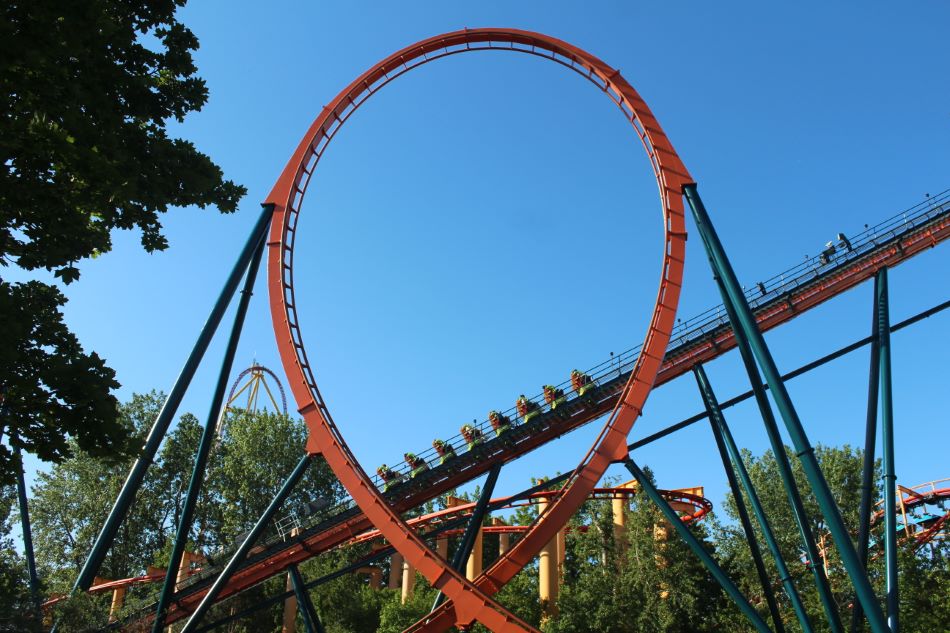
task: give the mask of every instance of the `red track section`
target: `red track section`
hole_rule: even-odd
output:
[[[944,217],[902,237],[898,242],[876,249],[867,256],[845,266],[829,277],[804,286],[788,295],[784,301],[776,305],[769,305],[756,312],[757,321],[763,331],[785,323],[807,310],[871,278],[882,265],[894,266],[950,237],[950,217]],[[372,527],[365,515],[358,514],[321,532],[311,535],[263,560],[254,563],[238,572],[222,593],[222,600],[281,572],[290,564],[301,562],[341,544]],[[407,510],[483,474],[497,461],[507,462],[604,414],[615,406],[618,396],[612,395],[604,400],[591,402],[583,414],[575,416],[556,427],[551,427],[502,453],[486,459],[472,468],[446,477],[424,491],[405,498],[396,505],[398,509]],[[665,383],[690,370],[693,364],[715,358],[735,347],[731,329],[726,325],[710,333],[709,337],[674,354],[668,354],[658,375],[657,384]],[[182,595],[168,622],[172,622],[185,616],[200,600],[204,593],[204,588]]]
[[[898,529],[903,533],[902,538],[906,540],[913,540],[915,549],[944,534],[950,515],[950,510],[947,510],[928,527],[921,528],[909,520],[907,512],[930,505],[937,505],[943,508],[945,503],[950,500],[950,487],[938,487],[937,484],[948,484],[950,478],[937,481],[918,485],[911,488],[898,485],[897,496],[897,513],[901,515],[901,523]],[[878,503],[878,509],[872,517],[872,524],[876,524],[884,518],[883,501]]]
[[[444,626],[465,625],[477,620],[493,631],[536,631],[490,598],[495,592],[528,563],[570,518],[612,462],[626,454],[626,439],[653,385],[673,329],[682,280],[686,238],[682,188],[692,180],[653,115],[638,94],[617,71],[589,53],[560,40],[532,32],[507,29],[468,29],[427,39],[395,53],[360,76],[324,108],[310,128],[266,201],[276,207],[268,247],[270,303],[278,346],[298,407],[310,431],[308,450],[321,453],[349,493],[369,519],[409,562],[449,598],[442,611]],[[615,102],[633,126],[648,155],[659,185],[665,242],[658,295],[642,349],[632,374],[603,430],[560,495],[517,544],[477,581],[469,582],[426,545],[387,502],[353,456],[319,392],[303,343],[296,310],[293,259],[297,221],[310,179],[328,143],[351,114],[377,90],[396,77],[434,59],[465,52],[492,49],[526,53],[555,61],[587,77]]]
[[[693,512],[680,516],[684,523],[690,523],[702,519],[712,511],[712,503],[704,497],[680,490],[659,490],[660,494],[670,502],[676,502],[693,507]],[[423,533],[445,521],[470,514],[477,503],[472,502],[448,508],[408,520],[407,524],[416,532]],[[598,499],[625,498],[635,494],[635,490],[628,487],[606,487],[593,489],[589,498]],[[524,501],[503,506],[506,509],[527,505],[537,504],[540,500],[551,500],[559,496],[560,491],[544,491],[533,494]],[[521,533],[528,531],[530,526],[512,525],[501,525],[499,526],[486,526],[482,529],[488,533],[516,532]],[[382,534],[377,528],[363,533],[351,539],[344,545],[350,545],[367,542],[381,538]],[[465,531],[461,529],[443,533],[440,537],[453,535]],[[506,498],[491,499],[491,503],[504,502]]]
[[[469,502],[417,517],[406,522],[416,531],[424,533],[446,521],[471,514],[477,503]],[[686,523],[691,523],[706,517],[712,510],[712,503],[704,497],[681,490],[662,490],[658,491],[670,502],[678,502],[694,509],[692,513],[682,515],[681,519]],[[94,594],[142,584],[148,584],[163,581],[166,571],[162,570],[158,573],[98,583],[90,587],[87,593]],[[533,494],[526,499],[517,502],[505,503],[512,497],[504,497],[490,500],[492,504],[505,504],[496,509],[510,509],[527,505],[536,504],[541,500],[551,499],[559,495],[561,491],[541,491]],[[628,487],[603,487],[594,489],[590,495],[591,499],[627,498],[637,493],[635,489]],[[528,525],[491,525],[482,528],[485,533],[494,534],[505,533],[522,534],[530,529]],[[343,543],[343,547],[350,546],[381,539],[382,535],[379,530],[373,529],[358,535]],[[464,530],[456,529],[442,532],[440,538],[460,535]],[[66,598],[58,597],[43,603],[44,610]],[[191,571],[189,575],[200,573],[200,569]]]

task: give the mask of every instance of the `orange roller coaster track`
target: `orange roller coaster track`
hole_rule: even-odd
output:
[[[589,53],[556,39],[533,32],[503,29],[467,29],[430,38],[395,53],[360,76],[324,108],[310,128],[266,201],[275,208],[268,248],[270,300],[278,346],[291,388],[310,433],[308,451],[321,454],[360,508],[406,560],[450,600],[441,609],[454,624],[466,625],[476,620],[495,631],[536,631],[490,597],[527,564],[570,518],[602,476],[611,462],[626,455],[626,437],[640,413],[653,385],[673,329],[682,280],[686,237],[682,187],[693,181],[644,101],[617,71]],[[586,77],[614,101],[634,128],[650,159],[660,191],[664,244],[658,294],[641,353],[601,433],[559,495],[516,545],[475,581],[468,580],[431,549],[403,520],[399,511],[380,492],[352,454],[319,391],[304,346],[296,309],[293,262],[297,222],[309,181],[328,143],[353,112],[380,88],[410,70],[435,59],[476,50],[504,50],[534,55],[560,63]]]
[[[661,490],[664,497],[679,508],[683,522],[690,523],[703,519],[712,511],[712,502],[690,490]],[[407,524],[418,533],[426,533],[454,519],[470,517],[477,502],[467,502],[407,520]],[[165,570],[158,570],[143,575],[124,579],[103,581],[91,586],[88,593],[94,594],[163,581],[165,576]],[[561,492],[557,490],[535,492],[523,498],[500,497],[490,500],[493,510],[500,511],[530,505],[537,505],[540,501],[556,498]],[[588,499],[629,498],[638,492],[635,488],[624,487],[600,487],[593,489]],[[347,547],[384,539],[379,529],[370,529],[347,540],[337,547]],[[487,525],[482,529],[489,534],[498,533],[525,534],[530,525]],[[440,537],[445,538],[459,535],[463,530],[457,528],[441,532]],[[58,597],[44,603],[44,608],[50,607],[64,598]],[[188,575],[201,574],[205,570],[197,568]]]
[[[765,294],[758,287],[749,291],[749,299],[761,328],[774,328],[872,277],[881,266],[893,267],[950,237],[950,192],[944,192],[852,238],[853,250],[842,251],[824,265],[817,256],[763,283]],[[508,462],[612,410],[638,350],[634,349],[591,370],[600,387],[588,397],[569,400],[557,416],[548,411],[528,424],[513,428],[505,443],[495,439],[469,452],[459,454],[454,462],[433,466],[428,473],[386,493],[395,508],[403,512],[483,474],[496,462]],[[370,528],[372,524],[358,507],[347,506],[328,519],[310,523],[295,540],[272,539],[262,553],[249,557],[221,593],[222,600],[281,572],[289,565],[303,561],[338,545]],[[734,343],[732,332],[720,306],[685,321],[674,330],[671,344],[658,375],[657,384],[665,383],[690,370],[696,362],[704,362],[732,350]],[[211,578],[202,573],[186,582],[169,617],[168,623],[186,616],[207,590]]]
[[[591,492],[610,464],[627,456],[627,436],[641,412],[651,389],[737,346],[735,338],[722,307],[675,325],[685,254],[684,190],[694,191],[692,179],[646,104],[619,72],[583,50],[542,34],[510,29],[467,29],[427,39],[393,54],[357,78],[320,112],[290,159],[267,200],[259,226],[271,225],[264,247],[268,260],[269,301],[278,347],[294,398],[309,430],[307,451],[324,457],[355,503],[334,515],[305,527],[295,538],[264,542],[211,586],[210,570],[186,581],[162,615],[166,624],[192,616],[184,629],[191,630],[211,603],[235,594],[321,552],[340,545],[374,527],[448,599],[421,628],[434,631],[478,621],[497,631],[535,631],[491,598],[562,528]],[[556,407],[539,404],[540,414],[497,437],[438,465],[426,452],[419,455],[432,467],[385,491],[356,461],[321,395],[304,345],[298,314],[293,264],[298,220],[309,184],[326,147],[349,117],[373,94],[399,76],[429,61],[473,51],[503,51],[524,53],[558,63],[589,80],[619,107],[646,151],[658,185],[664,240],[657,296],[643,344],[590,371],[595,387],[580,395],[569,394]],[[605,424],[591,447],[566,479],[564,488],[513,548],[474,581],[466,579],[430,548],[401,515],[408,510],[523,455],[553,439],[606,415]],[[759,284],[745,296],[760,331],[771,329],[874,276],[881,268],[892,267],[950,237],[950,196],[946,192],[906,212],[903,218],[870,230],[778,277]],[[120,516],[112,512],[77,585],[85,587]],[[128,508],[129,495],[125,486],[116,507]],[[136,464],[133,471],[139,481],[148,463]],[[251,240],[242,255],[250,262]]]

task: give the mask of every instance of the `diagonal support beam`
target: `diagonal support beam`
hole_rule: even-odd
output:
[[[203,328],[192,350],[161,411],[153,424],[141,453],[135,462],[74,584],[73,591],[88,590],[100,568],[121,524],[124,520],[149,467],[153,461],[158,450],[197,369],[258,246],[263,243],[274,209],[274,204],[265,204]]]
[[[844,356],[863,347],[871,342],[871,337],[865,337],[782,375],[782,380],[788,381]],[[706,418],[707,414],[703,411],[669,426],[628,445],[629,452],[640,448],[690,426]],[[950,301],[945,301],[893,325],[889,330],[894,333],[950,308]],[[721,403],[721,408],[726,409],[745,401],[754,396],[754,391],[750,389]],[[763,389],[768,389],[768,384],[762,385]]]
[[[734,309],[736,320],[732,322],[737,340],[744,339],[759,363],[817,501],[826,525],[831,534],[856,594],[868,617],[873,633],[890,633],[868,578],[862,566],[838,508],[780,374],[743,294],[737,278],[694,184],[684,185],[684,192],[692,212],[726,305]],[[813,566],[818,568],[817,559],[812,559]]]
[[[326,633],[318,614],[313,604],[297,565],[293,564],[288,569],[295,594],[296,594],[298,608],[304,621],[305,626],[307,633]]]
[[[827,621],[832,633],[843,633],[843,625],[823,565],[819,564],[820,558],[812,528],[811,521],[806,512],[779,429],[765,390],[768,385],[763,383],[749,340],[741,330],[735,330],[738,350],[752,387],[752,392],[761,415],[784,490],[785,490],[807,559],[807,567],[811,573]],[[725,290],[720,277],[714,273],[717,283],[724,298],[724,306],[731,324],[739,323],[738,312],[734,304],[726,299]]]
[[[460,572],[471,553],[486,513],[487,508],[501,469],[501,463],[497,462],[490,470],[483,489],[474,509],[461,542],[451,562],[452,568]],[[444,600],[444,594],[440,591],[436,597],[432,609],[433,611],[439,607]]]
[[[261,535],[270,521],[304,474],[314,455],[308,453],[303,456],[264,512],[239,547],[203,598],[181,631],[181,633],[189,633],[193,631],[226,585]]]
[[[740,481],[755,515],[760,529],[772,556],[785,591],[801,626],[803,633],[812,633],[812,628],[803,604],[793,582],[792,577],[779,548],[775,536],[750,477],[714,392],[702,366],[697,364],[694,371],[710,420],[733,493],[737,501],[737,509],[745,505],[740,506],[741,498],[735,483],[735,474],[733,467],[738,471]],[[747,538],[754,539],[753,532],[747,530]],[[754,543],[756,551],[758,546],[756,541],[750,539],[750,549]],[[765,580],[770,588],[771,583]]]
[[[627,456],[623,461],[624,465],[678,533],[706,567],[727,594],[760,633],[769,633],[769,628],[738,588],[725,573],[695,536],[691,532],[641,469]]]
[[[696,364],[693,371],[710,420],[710,424],[745,535],[776,632],[784,633],[785,629],[772,588],[772,583],[766,570],[757,538],[733,466],[743,475],[742,482],[745,486],[745,491],[754,510],[764,537],[776,562],[783,584],[804,632],[811,633],[811,628],[797,592],[791,580],[757,496],[737,451],[727,424],[702,365]],[[726,438],[727,433],[729,437],[728,445]]]
[[[153,622],[152,633],[160,633],[164,627],[165,613],[174,594],[178,571],[189,539],[195,512],[209,456],[217,435],[217,426],[225,400],[228,383],[254,285],[264,249],[263,239],[255,251],[247,272],[244,284],[222,362],[205,426],[201,437],[185,499],[183,504],[171,555],[156,610],[156,616]]]

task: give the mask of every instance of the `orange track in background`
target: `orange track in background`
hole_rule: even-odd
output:
[[[712,503],[704,497],[688,490],[697,490],[701,492],[702,488],[681,490],[660,490],[661,494],[672,503],[678,503],[683,508],[693,508],[693,512],[681,514],[681,519],[686,523],[691,523],[706,517],[712,510]],[[436,527],[441,523],[462,516],[470,515],[477,502],[469,502],[417,517],[406,522],[416,531],[423,532]],[[147,584],[164,581],[165,569],[153,573],[124,579],[103,581],[90,587],[87,593],[95,594],[142,584]],[[636,494],[638,490],[625,486],[618,487],[603,487],[594,489],[589,498],[594,499],[628,498]],[[560,494],[558,490],[537,492],[525,499],[507,504],[496,509],[509,509],[534,504],[543,499],[551,499]],[[485,526],[481,529],[487,534],[522,534],[528,530],[529,526],[504,524]],[[382,535],[379,530],[373,529],[358,535],[343,543],[341,548],[381,539]],[[460,535],[464,530],[460,528],[447,530],[439,534],[439,538],[447,538]],[[66,598],[57,597],[44,602],[43,609],[47,608]],[[493,504],[505,501],[511,497],[492,499]],[[203,570],[199,568],[189,571],[189,576],[199,573]]]
[[[393,54],[357,78],[321,111],[288,163],[266,202],[276,206],[267,247],[270,303],[278,347],[298,408],[309,428],[308,450],[322,455],[366,516],[407,560],[448,597],[427,628],[434,631],[478,621],[494,631],[536,631],[490,598],[540,551],[573,514],[601,478],[610,463],[626,455],[626,439],[645,402],[659,371],[674,324],[682,280],[686,238],[682,188],[693,181],[647,106],[619,72],[592,55],[562,41],[536,33],[505,29],[467,29],[427,39]],[[324,149],[348,117],[372,94],[397,76],[434,59],[475,50],[501,50],[525,53],[555,61],[585,76],[615,102],[633,126],[648,155],[659,185],[665,242],[658,294],[641,353],[634,369],[600,435],[558,497],[515,546],[474,582],[467,580],[426,545],[386,501],[353,456],[321,396],[305,351],[296,310],[293,263],[296,228],[304,194]]]

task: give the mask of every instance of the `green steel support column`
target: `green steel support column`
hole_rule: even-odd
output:
[[[624,465],[678,533],[706,567],[723,589],[752,623],[756,629],[762,633],[771,631],[767,625],[736,586],[691,532],[665,499],[660,494],[654,485],[628,455],[623,461]]]
[[[243,275],[257,248],[263,242],[275,205],[267,204],[263,209],[228,278],[186,362],[161,411],[153,424],[141,453],[134,464],[107,518],[73,587],[73,591],[88,589],[99,570],[109,548],[136,495],[147,470],[154,458],[182,399]]]
[[[889,312],[887,269],[882,267],[876,278],[876,300],[878,308],[879,360],[883,463],[884,475],[885,551],[887,620],[891,633],[899,633],[899,608],[897,544],[896,485],[891,372]]]
[[[873,633],[888,633],[887,624],[867,576],[859,560],[838,508],[820,468],[816,457],[772,357],[759,330],[733,270],[694,185],[684,185],[684,191],[714,271],[718,274],[725,303],[731,303],[736,310],[738,321],[733,323],[737,340],[746,339],[760,365],[812,489],[827,527],[831,534],[851,582],[869,620]]]
[[[461,571],[471,553],[486,512],[487,506],[500,473],[501,463],[496,463],[489,472],[485,484],[478,501],[474,509],[461,542],[453,557],[450,565],[457,571]],[[441,591],[437,593],[433,606],[432,611],[438,608],[444,600],[444,595]]]
[[[189,633],[193,631],[232,576],[260,536],[274,515],[299,481],[314,457],[312,454],[305,454],[285,481],[280,489],[215,581],[180,632]]]
[[[210,406],[209,412],[199,445],[189,485],[182,508],[175,540],[157,606],[152,629],[153,633],[160,633],[164,627],[165,613],[175,591],[177,572],[184,554],[188,541],[209,455],[217,436],[217,422],[221,416],[221,410],[224,405],[228,383],[250,300],[264,248],[263,239],[258,246],[248,268],[244,284]]]
[[[879,385],[880,379],[879,366],[879,301],[880,271],[874,280],[874,299],[873,303],[871,345],[866,418],[866,429],[864,449],[858,535],[857,544],[857,554],[862,565],[866,570],[870,537],[870,522],[875,490],[874,479],[875,452]],[[856,602],[853,606],[851,628],[852,633],[859,633],[863,616],[863,611],[860,604]]]
[[[739,473],[742,484],[778,570],[783,586],[804,633],[812,633],[812,628],[784,560],[780,552],[755,490],[727,424],[717,399],[702,365],[698,364],[692,369],[705,405],[716,442],[750,548],[777,631],[783,629],[774,596],[755,534],[744,503],[733,465]]]
[[[288,569],[293,587],[297,600],[298,608],[304,621],[305,626],[307,633],[326,633],[318,614],[315,609],[302,577],[297,566],[293,564]]]
[[[25,484],[21,452],[18,442],[18,438],[12,434],[10,443],[14,452],[14,461],[18,464],[17,485],[18,501],[24,550],[27,563],[29,577],[31,597],[36,615],[39,617],[41,613],[40,590],[36,568],[28,506],[28,501]]]
[[[807,567],[811,571],[823,610],[832,633],[843,633],[843,627],[836,602],[832,593],[822,565],[818,563],[820,557],[816,546],[816,542],[801,497],[777,423],[766,393],[752,350],[747,339],[737,334],[736,339],[738,349],[752,387],[752,393],[759,409],[776,462],[777,467],[796,523],[807,558]],[[724,299],[724,307],[731,324],[738,323],[737,312],[733,304],[728,301],[719,275],[714,272],[714,277]]]

